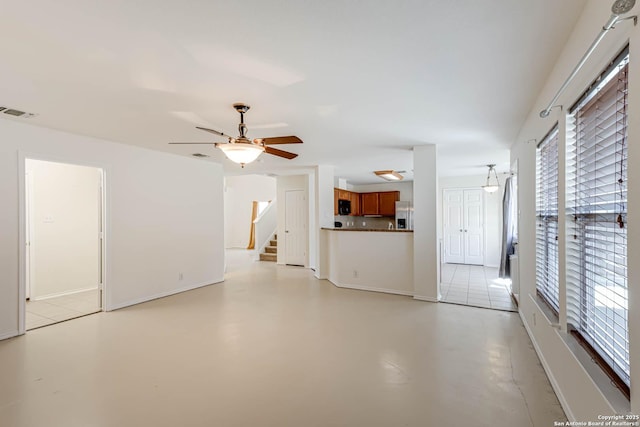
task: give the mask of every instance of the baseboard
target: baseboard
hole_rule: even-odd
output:
[[[421,301],[432,302],[436,303],[440,302],[440,299],[438,298],[427,297],[425,296],[413,295],[413,299]]]
[[[556,379],[551,370],[549,365],[544,356],[530,328],[522,312],[519,309],[518,313],[526,331],[532,343],[538,357],[553,389],[565,414],[569,420],[576,421],[576,418],[571,410],[569,405]]]
[[[385,288],[372,287],[368,286],[355,285],[351,284],[343,284],[334,282],[329,279],[329,281],[337,287],[342,288],[358,290],[385,293],[397,295],[408,296],[413,296],[413,293],[409,291],[403,291]]]
[[[0,341],[3,340],[15,337],[20,335],[18,331],[17,330],[13,331],[7,332],[0,334]]]
[[[107,311],[112,311],[135,305],[166,297],[188,291],[207,286],[223,282],[225,280],[223,279],[216,281],[210,281],[196,284],[172,290],[163,292],[146,297],[142,297],[127,301],[122,303],[116,304],[111,305],[104,310]]]
[[[98,286],[97,285],[94,287],[90,287],[78,289],[52,294],[50,294],[42,296],[35,298],[31,298],[31,300],[36,301],[46,300],[47,299],[59,297],[71,295],[75,294],[92,290],[97,290]]]

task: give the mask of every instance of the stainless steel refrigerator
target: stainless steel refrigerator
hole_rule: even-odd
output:
[[[396,214],[395,219],[396,225],[396,229],[400,229],[413,230],[413,207],[411,202],[405,201],[396,201]]]

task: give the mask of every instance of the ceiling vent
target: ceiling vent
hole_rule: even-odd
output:
[[[4,114],[10,115],[15,117],[26,118],[31,118],[36,116],[36,114],[30,113],[15,109],[6,107],[0,107],[0,112]]]
[[[201,153],[193,153],[192,155],[193,157],[204,158],[210,157],[211,156]]]

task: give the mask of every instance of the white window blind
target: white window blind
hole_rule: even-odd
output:
[[[627,290],[627,89],[628,52],[623,52],[602,75],[572,110],[568,126],[569,147],[567,153],[567,196],[568,232],[567,241],[568,317],[571,325],[624,383],[629,385],[629,348]]]
[[[537,212],[536,227],[536,285],[538,293],[552,308],[557,314],[559,310],[558,259],[558,130],[557,125],[540,143],[537,150],[536,191],[536,208]]]

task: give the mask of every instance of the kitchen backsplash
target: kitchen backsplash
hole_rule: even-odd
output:
[[[372,217],[350,216],[335,216],[335,222],[342,222],[342,228],[359,228],[382,229],[389,229],[389,223],[393,224],[394,229],[395,227],[395,217]]]

